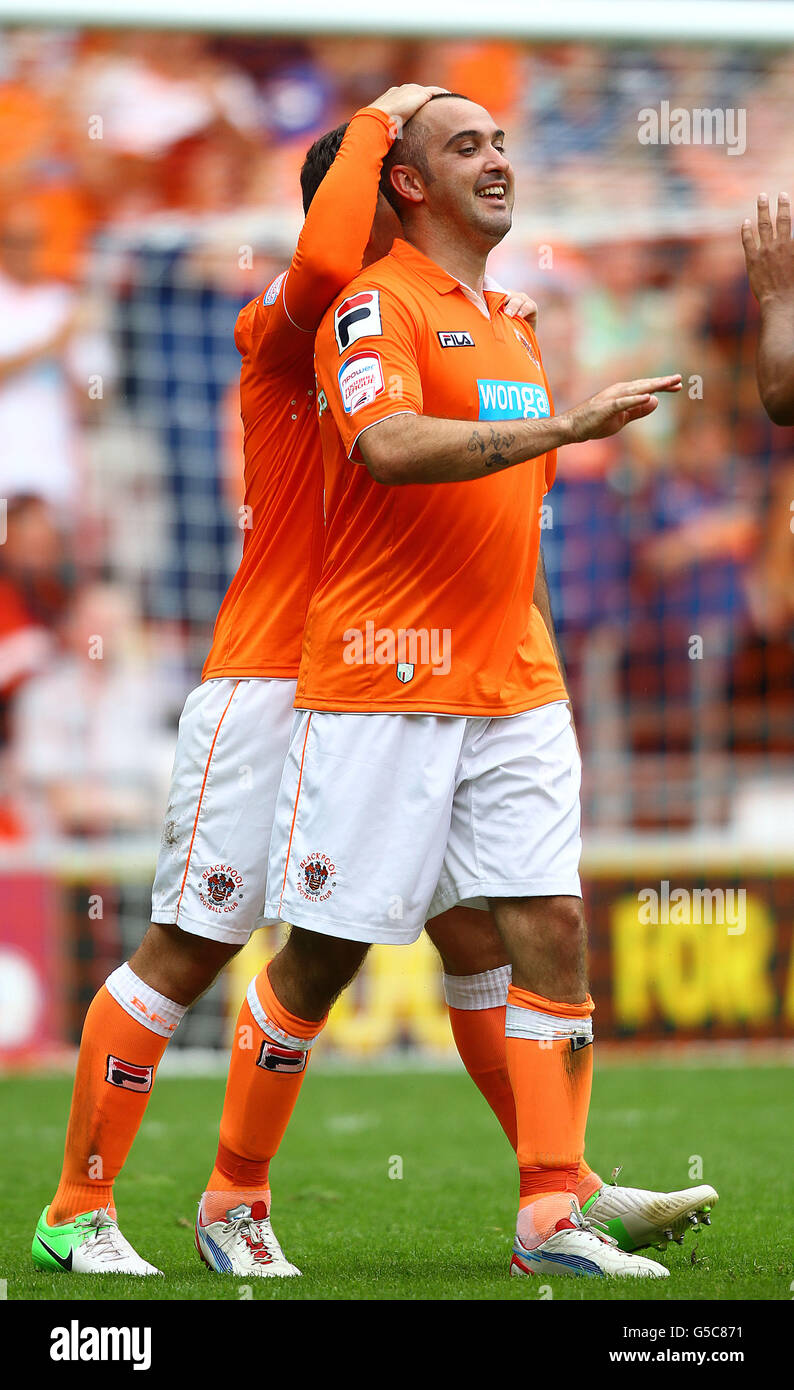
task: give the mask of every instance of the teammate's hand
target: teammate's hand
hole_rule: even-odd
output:
[[[757,200],[758,244],[757,246],[751,219],[745,219],[740,228],[750,286],[759,303],[776,298],[794,298],[794,243],[791,238],[791,208],[788,194],[781,192],[778,197],[776,224],[773,228],[768,198],[766,194],[759,195]]]
[[[527,321],[532,329],[536,330],[538,318],[538,304],[523,291],[506,291],[508,298],[503,311],[509,316],[517,316]]]
[[[631,421],[642,418],[652,413],[657,407],[659,402],[655,392],[678,392],[681,388],[681,378],[680,373],[662,377],[641,379],[614,384],[564,414],[570,428],[573,442],[604,438],[615,434]]]
[[[395,122],[400,123],[406,122],[434,96],[448,91],[448,89],[436,86],[426,86],[410,83],[390,88],[381,96],[370,104],[374,108],[381,110]]]

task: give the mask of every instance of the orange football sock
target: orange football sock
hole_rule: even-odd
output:
[[[286,1130],[304,1077],[312,1045],[326,1022],[302,1020],[286,1010],[275,995],[266,967],[251,983],[238,1017],[220,1128],[220,1139],[215,1164],[208,1180],[201,1208],[205,1219],[212,1222],[240,1203],[251,1206],[254,1200],[264,1200],[270,1209],[269,1166]]]
[[[129,1153],[146,1108],[159,1061],[185,1009],[163,997],[140,981],[126,964],[113,973],[94,998],[85,1017],[76,1072],[60,1182],[46,1217],[49,1225],[63,1224],[79,1214],[113,1204],[113,1184]]]
[[[517,1143],[516,1108],[507,1064],[505,1030],[506,1006],[480,1009],[458,1009],[449,1005],[450,1024],[457,1049],[469,1075],[496,1116],[511,1146],[515,1151]]]
[[[592,1000],[589,995],[581,1005],[553,1001],[510,984],[506,1014],[506,1048],[508,1067],[516,1105],[521,1211],[540,1201],[536,1212],[524,1218],[522,1240],[540,1244],[553,1230],[558,1220],[570,1217],[570,1198],[577,1195],[592,1081]]]
[[[505,1029],[506,1004],[483,1008],[465,995],[470,992],[469,981],[484,980],[486,974],[495,976],[501,972],[494,970],[480,976],[444,977],[451,1029],[458,1052],[469,1075],[494,1113],[513,1149],[517,1148],[517,1132],[515,1102],[507,1064]],[[603,1182],[583,1158],[579,1165],[576,1195],[581,1206],[601,1188]],[[453,997],[466,1007],[456,1007],[450,1002]],[[508,985],[507,981],[504,985],[505,997]]]

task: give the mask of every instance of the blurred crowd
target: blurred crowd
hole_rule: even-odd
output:
[[[283,265],[300,222],[298,171],[307,145],[395,82],[435,82],[486,104],[504,127],[517,178],[516,227],[492,263],[502,283],[531,292],[540,305],[539,338],[559,409],[617,379],[671,370],[684,373],[682,396],[618,439],[564,450],[542,535],[552,596],[591,775],[584,804],[591,823],[607,828],[727,825],[737,814],[736,782],[773,767],[792,781],[794,644],[794,463],[790,433],[770,427],[758,403],[752,367],[758,320],[746,284],[737,226],[760,192],[788,187],[794,106],[794,51],[525,45],[502,42],[229,38],[193,34],[15,29],[0,36],[0,839],[151,833],[160,821],[178,710],[199,671],[215,613],[239,555],[241,456],[233,327],[237,312]],[[718,146],[640,144],[637,113],[667,100],[671,107],[744,109],[748,147],[739,157]]]

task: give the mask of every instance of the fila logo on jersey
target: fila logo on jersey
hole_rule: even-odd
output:
[[[133,1091],[147,1093],[151,1090],[154,1070],[153,1066],[143,1066],[128,1063],[117,1057],[108,1054],[107,1058],[106,1081],[117,1087]]]
[[[256,1065],[270,1072],[285,1072],[300,1073],[306,1068],[308,1052],[304,1050],[290,1049],[265,1040],[262,1044]]]
[[[477,383],[479,399],[479,420],[531,419],[550,417],[549,395],[543,387],[528,382],[478,379]]]
[[[282,285],[288,272],[284,271],[274,280],[268,288],[263,297],[263,305],[270,306],[276,302]]]
[[[475,346],[471,333],[464,331],[439,331],[437,333],[441,346],[445,348],[452,347]]]
[[[361,338],[372,336],[382,336],[382,328],[379,301],[379,291],[363,291],[345,299],[334,312],[334,330],[339,353],[344,352],[348,347]]]
[[[384,389],[384,381],[380,354],[360,352],[352,355],[344,364],[338,374],[339,389],[345,413],[352,415],[375,399]]]

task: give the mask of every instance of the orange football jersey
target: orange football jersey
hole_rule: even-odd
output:
[[[367,107],[352,118],[338,154],[311,203],[290,268],[239,313],[234,337],[242,358],[240,391],[244,438],[243,555],[220,609],[202,677],[296,677],[307,605],[320,571],[323,545],[323,481],[317,427],[313,362],[314,334],[326,307],[360,268],[375,214],[381,163],[393,139],[387,114]]]
[[[433,712],[470,716],[505,716],[567,697],[550,636],[533,599],[544,497],[554,478],[556,455],[545,455],[481,479],[457,483],[388,486],[375,482],[360,459],[356,443],[367,426],[404,412],[445,419],[497,422],[549,416],[553,408],[535,336],[527,323],[504,314],[505,294],[486,291],[487,315],[461,283],[405,241],[397,240],[390,255],[360,273],[326,313],[315,340],[318,402],[325,477],[326,540],[323,569],[308,610],[295,706],[319,710]]]

